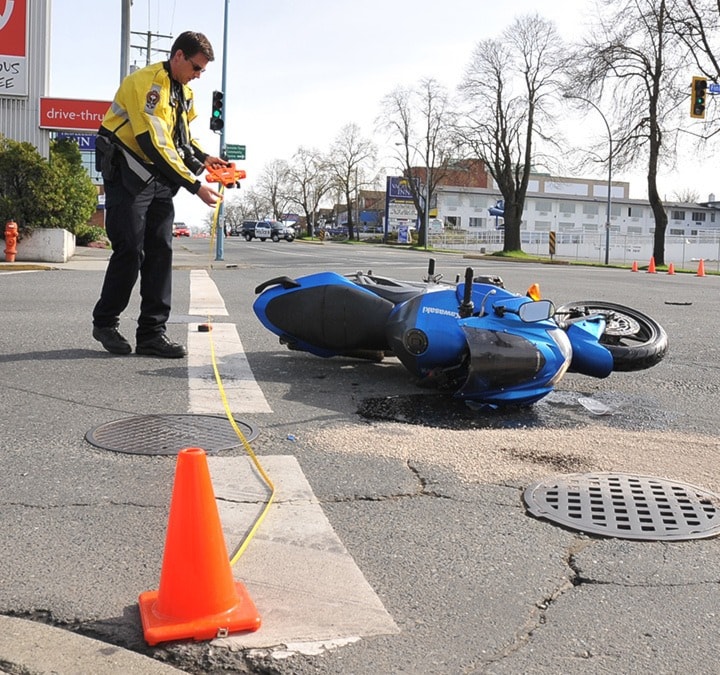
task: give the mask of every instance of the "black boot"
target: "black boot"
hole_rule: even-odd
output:
[[[100,342],[107,351],[114,354],[125,355],[130,354],[132,350],[130,343],[121,335],[116,327],[100,327],[94,326],[92,333],[93,338]]]
[[[171,342],[164,333],[155,337],[137,344],[136,349],[136,354],[142,355],[155,356],[163,358],[181,358],[187,355],[185,347],[178,343]]]

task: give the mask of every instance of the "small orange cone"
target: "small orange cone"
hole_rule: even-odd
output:
[[[631,272],[638,272],[638,266],[637,261],[633,261]]]
[[[700,277],[704,277],[705,276],[704,261],[703,259],[700,259],[696,276]]]
[[[656,267],[654,257],[655,256],[651,257],[647,272],[650,273],[655,274],[656,272]]]
[[[180,451],[178,455],[168,523],[159,590],[143,592],[139,597],[139,606],[145,640],[151,646],[166,641],[184,639],[207,640],[233,632],[258,630],[261,621],[253,602],[242,583],[234,581],[214,495],[205,452],[199,448],[188,448]]]
[[[668,271],[667,274],[670,275],[675,275],[675,271],[674,264],[671,262],[668,267]]]

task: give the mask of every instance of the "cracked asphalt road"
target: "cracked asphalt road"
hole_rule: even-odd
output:
[[[399,364],[319,359],[282,349],[249,313],[255,285],[281,273],[300,274],[327,268],[343,271],[372,268],[376,273],[419,278],[427,262],[422,254],[379,249],[369,252],[342,245],[269,247],[229,241],[225,256],[232,269],[217,268],[212,275],[238,329],[254,374],[274,412],[241,416],[261,432],[252,446],[259,455],[294,454],[332,526],[400,629],[400,634],[367,637],[312,655],[283,650],[232,652],[207,644],[174,644],[148,649],[137,632],[136,593],[156,587],[172,470],[167,458],[120,456],[90,448],[82,438],[87,430],[105,421],[135,414],[186,412],[185,368],[175,363],[106,357],[89,338],[87,317],[102,277],[101,272],[52,272],[4,278],[7,301],[3,308],[1,418],[5,431],[0,536],[5,583],[0,588],[1,611],[43,619],[168,661],[188,672],[347,673],[715,673],[720,544],[716,538],[686,542],[638,542],[588,536],[527,515],[521,495],[530,483],[560,473],[612,471],[667,477],[719,493],[717,395],[719,381],[720,277],[634,275],[628,271],[472,262],[478,272],[499,273],[508,288],[521,290],[538,280],[544,295],[560,303],[589,297],[628,304],[655,317],[668,331],[671,351],[660,365],[643,373],[617,373],[602,381],[567,375],[554,396],[522,414],[487,417],[442,404],[434,393],[417,389]],[[469,263],[458,256],[438,256],[438,268],[450,279]],[[187,311],[187,270],[177,269],[174,306]],[[582,397],[591,397],[614,409],[611,415],[595,416],[577,402]],[[402,403],[398,410],[376,410],[388,396]],[[207,242],[199,242],[196,256],[200,261]]]

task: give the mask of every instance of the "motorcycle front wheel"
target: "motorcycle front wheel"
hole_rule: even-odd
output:
[[[561,328],[565,328],[574,320],[600,314],[605,318],[606,327],[599,341],[613,355],[614,371],[635,371],[650,368],[662,360],[668,348],[668,339],[665,330],[652,318],[636,310],[622,305],[598,301],[578,301],[563,305],[556,310],[555,319]]]

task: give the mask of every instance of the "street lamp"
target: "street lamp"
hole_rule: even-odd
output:
[[[608,165],[607,196],[607,214],[605,244],[605,265],[609,264],[609,250],[610,234],[611,212],[612,167],[613,147],[613,142],[611,129],[606,117],[600,108],[590,100],[581,96],[569,94],[564,94],[564,98],[581,100],[591,106],[599,113],[602,118],[607,130],[609,144]]]

